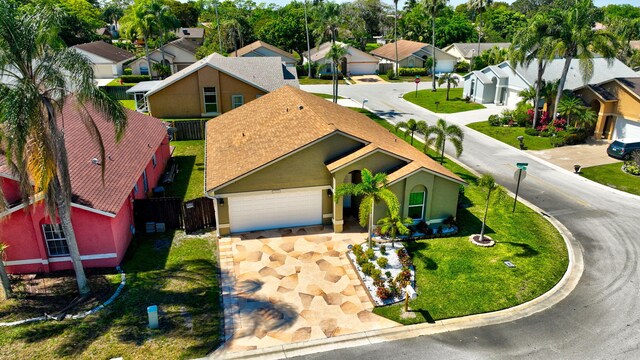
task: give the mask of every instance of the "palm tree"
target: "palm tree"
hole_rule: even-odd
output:
[[[451,84],[455,85],[453,87],[458,86],[459,82],[459,78],[452,73],[446,73],[438,78],[438,85],[441,86],[445,83],[447,84],[446,97],[446,101],[450,100],[449,96]]]
[[[150,0],[147,4],[147,11],[157,25],[155,30],[157,31],[160,38],[160,48],[162,56],[162,64],[166,65],[164,46],[166,33],[171,30],[178,28],[180,26],[180,22],[173,13],[170,7],[161,0]],[[164,78],[164,77],[161,73],[161,77]]]
[[[480,242],[484,241],[485,230],[485,226],[489,207],[491,194],[494,190],[498,189],[498,185],[495,182],[494,178],[490,175],[483,175],[478,181],[478,186],[487,192],[486,203],[485,208],[480,235]]]
[[[486,10],[487,6],[490,6],[493,2],[493,0],[468,0],[468,7],[473,10],[477,13],[478,27],[477,25],[478,33],[478,42],[477,47],[476,56],[480,56],[480,46],[482,34],[482,13]],[[472,57],[471,61],[473,68],[476,68]]]
[[[448,140],[453,144],[456,151],[456,157],[459,157],[463,151],[463,142],[464,134],[461,128],[453,124],[449,125],[444,119],[439,119],[436,124],[437,125],[430,126],[424,130],[425,135],[425,139],[429,139],[433,134],[436,138],[432,141],[438,151],[439,149],[441,153],[440,163],[442,164],[444,159],[444,153],[446,141]]]
[[[12,293],[10,281],[5,268],[4,261],[5,250],[7,246],[3,243],[0,243],[0,280],[1,280],[4,293],[4,299],[8,299],[12,297]]]
[[[377,224],[381,226],[380,232],[391,237],[392,241],[392,247],[394,247],[394,242],[398,234],[405,235],[409,233],[410,231],[407,226],[412,225],[413,221],[410,217],[402,218],[397,211],[394,212],[390,211],[387,214],[387,216],[378,220]]]
[[[448,0],[424,0],[426,12],[430,15],[432,24],[432,37],[431,41],[432,45],[432,56],[435,60],[436,53],[435,46],[435,28],[436,18],[441,9],[447,6]],[[432,91],[436,91],[435,69],[436,61],[432,61]]]
[[[338,70],[340,70],[340,64],[341,60],[347,55],[347,51],[346,47],[340,44],[333,44],[330,49],[325,56],[326,59],[330,59],[333,65],[332,68],[336,70],[332,75],[333,97],[333,102],[337,104],[338,96],[338,88],[339,76]]]
[[[399,69],[398,48],[398,39],[397,32],[398,10],[398,0],[393,0],[394,2],[395,9],[394,16],[394,35],[395,57],[395,74],[396,78],[399,77]]]
[[[418,121],[411,119],[406,122],[400,122],[396,124],[395,128],[396,132],[401,128],[406,128],[405,135],[406,136],[410,135],[410,142],[413,146],[414,134],[416,132],[422,132],[423,129],[427,128],[426,122],[422,121]]]
[[[70,208],[72,190],[70,180],[63,124],[58,118],[64,106],[76,106],[80,115],[77,121],[82,121],[100,148],[100,164],[106,164],[104,147],[96,125],[86,107],[90,105],[114,124],[117,140],[121,138],[126,127],[127,118],[123,105],[95,87],[92,67],[85,57],[73,50],[65,48],[57,34],[60,27],[59,9],[43,6],[29,13],[20,12],[17,7],[0,1],[0,73],[6,78],[0,86],[0,137],[7,161],[17,174],[25,201],[35,194],[43,194],[46,212],[53,222],[58,218],[67,243],[81,296],[86,296],[90,291],[81,260],[72,223]],[[68,99],[76,104],[64,105]],[[102,171],[104,177],[104,165]]]
[[[390,212],[399,212],[399,203],[396,195],[387,188],[387,175],[383,173],[372,174],[368,169],[364,168],[361,172],[362,182],[357,184],[349,183],[339,184],[335,190],[334,199],[337,204],[342,197],[351,195],[363,197],[359,208],[359,224],[364,227],[368,224],[368,231],[369,247],[373,246],[371,236],[373,228],[374,210],[374,204],[382,200],[386,205]]]
[[[241,48],[243,45],[243,28],[241,22],[234,18],[232,18],[223,21],[222,25],[223,31],[226,35],[228,40],[232,44],[227,44],[233,46],[234,51],[236,58],[239,43]]]
[[[318,47],[325,39],[330,38],[332,51],[336,45],[339,30],[344,23],[341,17],[341,9],[340,5],[332,2],[328,2],[319,6],[316,17],[318,20],[318,24],[314,32],[317,38],[316,42]],[[338,83],[337,66],[338,62],[332,62],[331,67],[333,88],[334,102],[337,102]],[[308,61],[312,61],[310,57]]]
[[[557,112],[561,115],[565,116],[567,123],[567,127],[570,123],[572,115],[576,115],[584,111],[584,107],[581,99],[577,97],[571,96],[564,96],[557,106]]]
[[[575,121],[575,127],[580,128],[587,128],[592,126],[596,124],[597,120],[597,115],[595,111],[588,107],[584,107],[583,110],[576,114]]]
[[[141,35],[142,37],[145,48],[145,55],[150,77],[152,74],[152,66],[149,54],[148,42],[157,31],[158,26],[153,15],[148,12],[148,4],[147,0],[137,0],[128,10],[121,19],[122,29],[123,33],[127,34],[129,38],[134,39]]]
[[[573,0],[574,5],[566,10],[556,9],[550,12],[551,20],[555,25],[550,32],[550,36],[554,43],[554,52],[564,57],[565,61],[561,75],[555,100],[556,107],[561,100],[568,72],[573,59],[579,59],[579,64],[585,83],[591,78],[593,73],[593,56],[597,53],[610,60],[615,58],[618,41],[614,35],[605,30],[592,30],[592,24],[597,20],[599,8],[594,7],[592,0]],[[557,112],[553,110],[553,120],[557,120]]]

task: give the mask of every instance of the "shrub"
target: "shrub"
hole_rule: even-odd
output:
[[[378,287],[376,291],[376,295],[382,300],[386,300],[390,298],[391,298],[391,291],[385,287],[383,286],[379,287]]]
[[[365,258],[367,258],[369,260],[374,260],[375,258],[375,254],[373,249],[371,248],[370,248],[366,250],[364,254]]]
[[[397,254],[401,263],[404,267],[409,267],[413,265],[412,262],[411,258],[407,252],[406,249],[402,248],[397,251]]]
[[[443,224],[451,226],[457,225],[456,224],[455,218],[451,215],[449,215],[443,222]]]
[[[383,255],[387,255],[386,246],[384,245],[380,245],[380,248],[379,249],[381,254]]]
[[[400,273],[398,273],[397,277],[396,275],[395,282],[401,286],[402,286],[402,284],[408,283],[411,279],[411,270],[406,267],[404,267]]]
[[[386,278],[390,280],[394,280],[392,278],[392,273],[390,271],[386,271],[385,274]]]
[[[396,80],[398,79],[398,75],[397,77],[393,68],[387,71],[386,74],[389,80]]]
[[[628,161],[625,161],[623,166],[623,170],[628,173],[636,176],[640,175],[640,167],[635,161],[631,160],[626,160]]]
[[[127,83],[138,83],[144,81],[149,81],[151,80],[150,76],[146,75],[122,75],[120,78],[122,82]]]
[[[379,267],[383,269],[387,267],[388,263],[388,259],[385,257],[381,257],[377,259],[377,263]]]
[[[557,137],[553,137],[550,141],[551,145],[555,147],[561,147],[565,145],[565,138],[564,138],[560,136],[555,136]]]
[[[424,76],[428,75],[429,71],[428,69],[424,68],[399,68],[399,75],[402,76]]]
[[[539,135],[539,136],[544,137],[549,137],[553,135],[554,134],[550,131],[541,131]]]
[[[540,132],[537,130],[533,128],[527,128],[524,130],[525,134],[532,136],[536,136],[540,135]]]
[[[361,268],[364,275],[370,276],[375,268],[373,264],[369,262],[365,263],[366,264],[361,265]]]
[[[399,296],[400,292],[397,283],[391,279],[390,278],[388,290],[389,289],[391,296],[391,297],[395,297]]]
[[[470,66],[470,65],[468,62],[464,61],[461,62],[460,62],[455,65],[454,72],[461,73],[465,73],[469,72]]]
[[[359,244],[354,244],[352,248],[353,254],[357,257],[361,256],[363,253],[362,246]]]
[[[501,115],[494,114],[492,115],[490,115],[488,119],[488,122],[490,126],[502,126],[503,122],[503,119],[499,116]]]
[[[127,68],[123,70],[123,75],[132,75],[132,70],[131,68]]]
[[[373,284],[376,287],[384,287],[385,285],[385,281],[381,278],[376,278],[378,279],[374,279]]]
[[[376,280],[384,282],[384,281],[382,278],[382,273],[380,269],[373,269],[370,275],[375,282]]]

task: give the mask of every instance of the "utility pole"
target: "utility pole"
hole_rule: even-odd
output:
[[[394,26],[394,31],[395,51],[395,74],[397,78],[399,75],[399,71],[398,66],[399,68],[398,59],[398,47],[397,40],[398,42],[397,33],[397,29],[398,9],[398,0],[394,0],[395,7]]]
[[[222,52],[223,50],[222,45],[222,41],[220,25],[219,17],[218,12],[218,6],[219,4],[217,0],[214,1],[214,6],[216,18],[217,27],[219,44],[219,51]]]

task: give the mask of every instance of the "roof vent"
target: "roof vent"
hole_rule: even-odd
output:
[[[285,111],[288,112],[288,106]]]
[[[303,110],[304,108],[304,106],[303,105],[299,105],[298,108],[298,110]]]
[[[113,159],[111,155],[109,155],[108,158],[110,161],[113,161]]]
[[[96,158],[92,158],[91,161],[92,164],[95,165],[100,165],[100,161]]]

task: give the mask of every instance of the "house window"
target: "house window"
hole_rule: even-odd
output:
[[[156,154],[153,154],[152,158],[152,162],[153,168],[155,168],[157,164],[157,161]]]
[[[140,73],[142,75],[149,75],[149,69],[146,63],[145,64],[141,64],[139,67]]]
[[[143,186],[145,194],[148,193],[149,189],[148,180],[146,170],[146,168],[143,172]]]
[[[241,106],[244,102],[244,98],[243,95],[232,95],[232,109],[234,109]]]
[[[42,226],[45,239],[49,255],[50,256],[62,256],[69,255],[69,250],[67,244],[65,235],[60,224],[43,224]]]
[[[414,220],[419,220],[423,219],[424,209],[426,194],[425,192],[410,192],[408,211],[408,216]]]
[[[217,101],[216,88],[214,87],[206,87],[203,89],[204,97],[204,112],[207,113],[216,113],[218,112]]]

